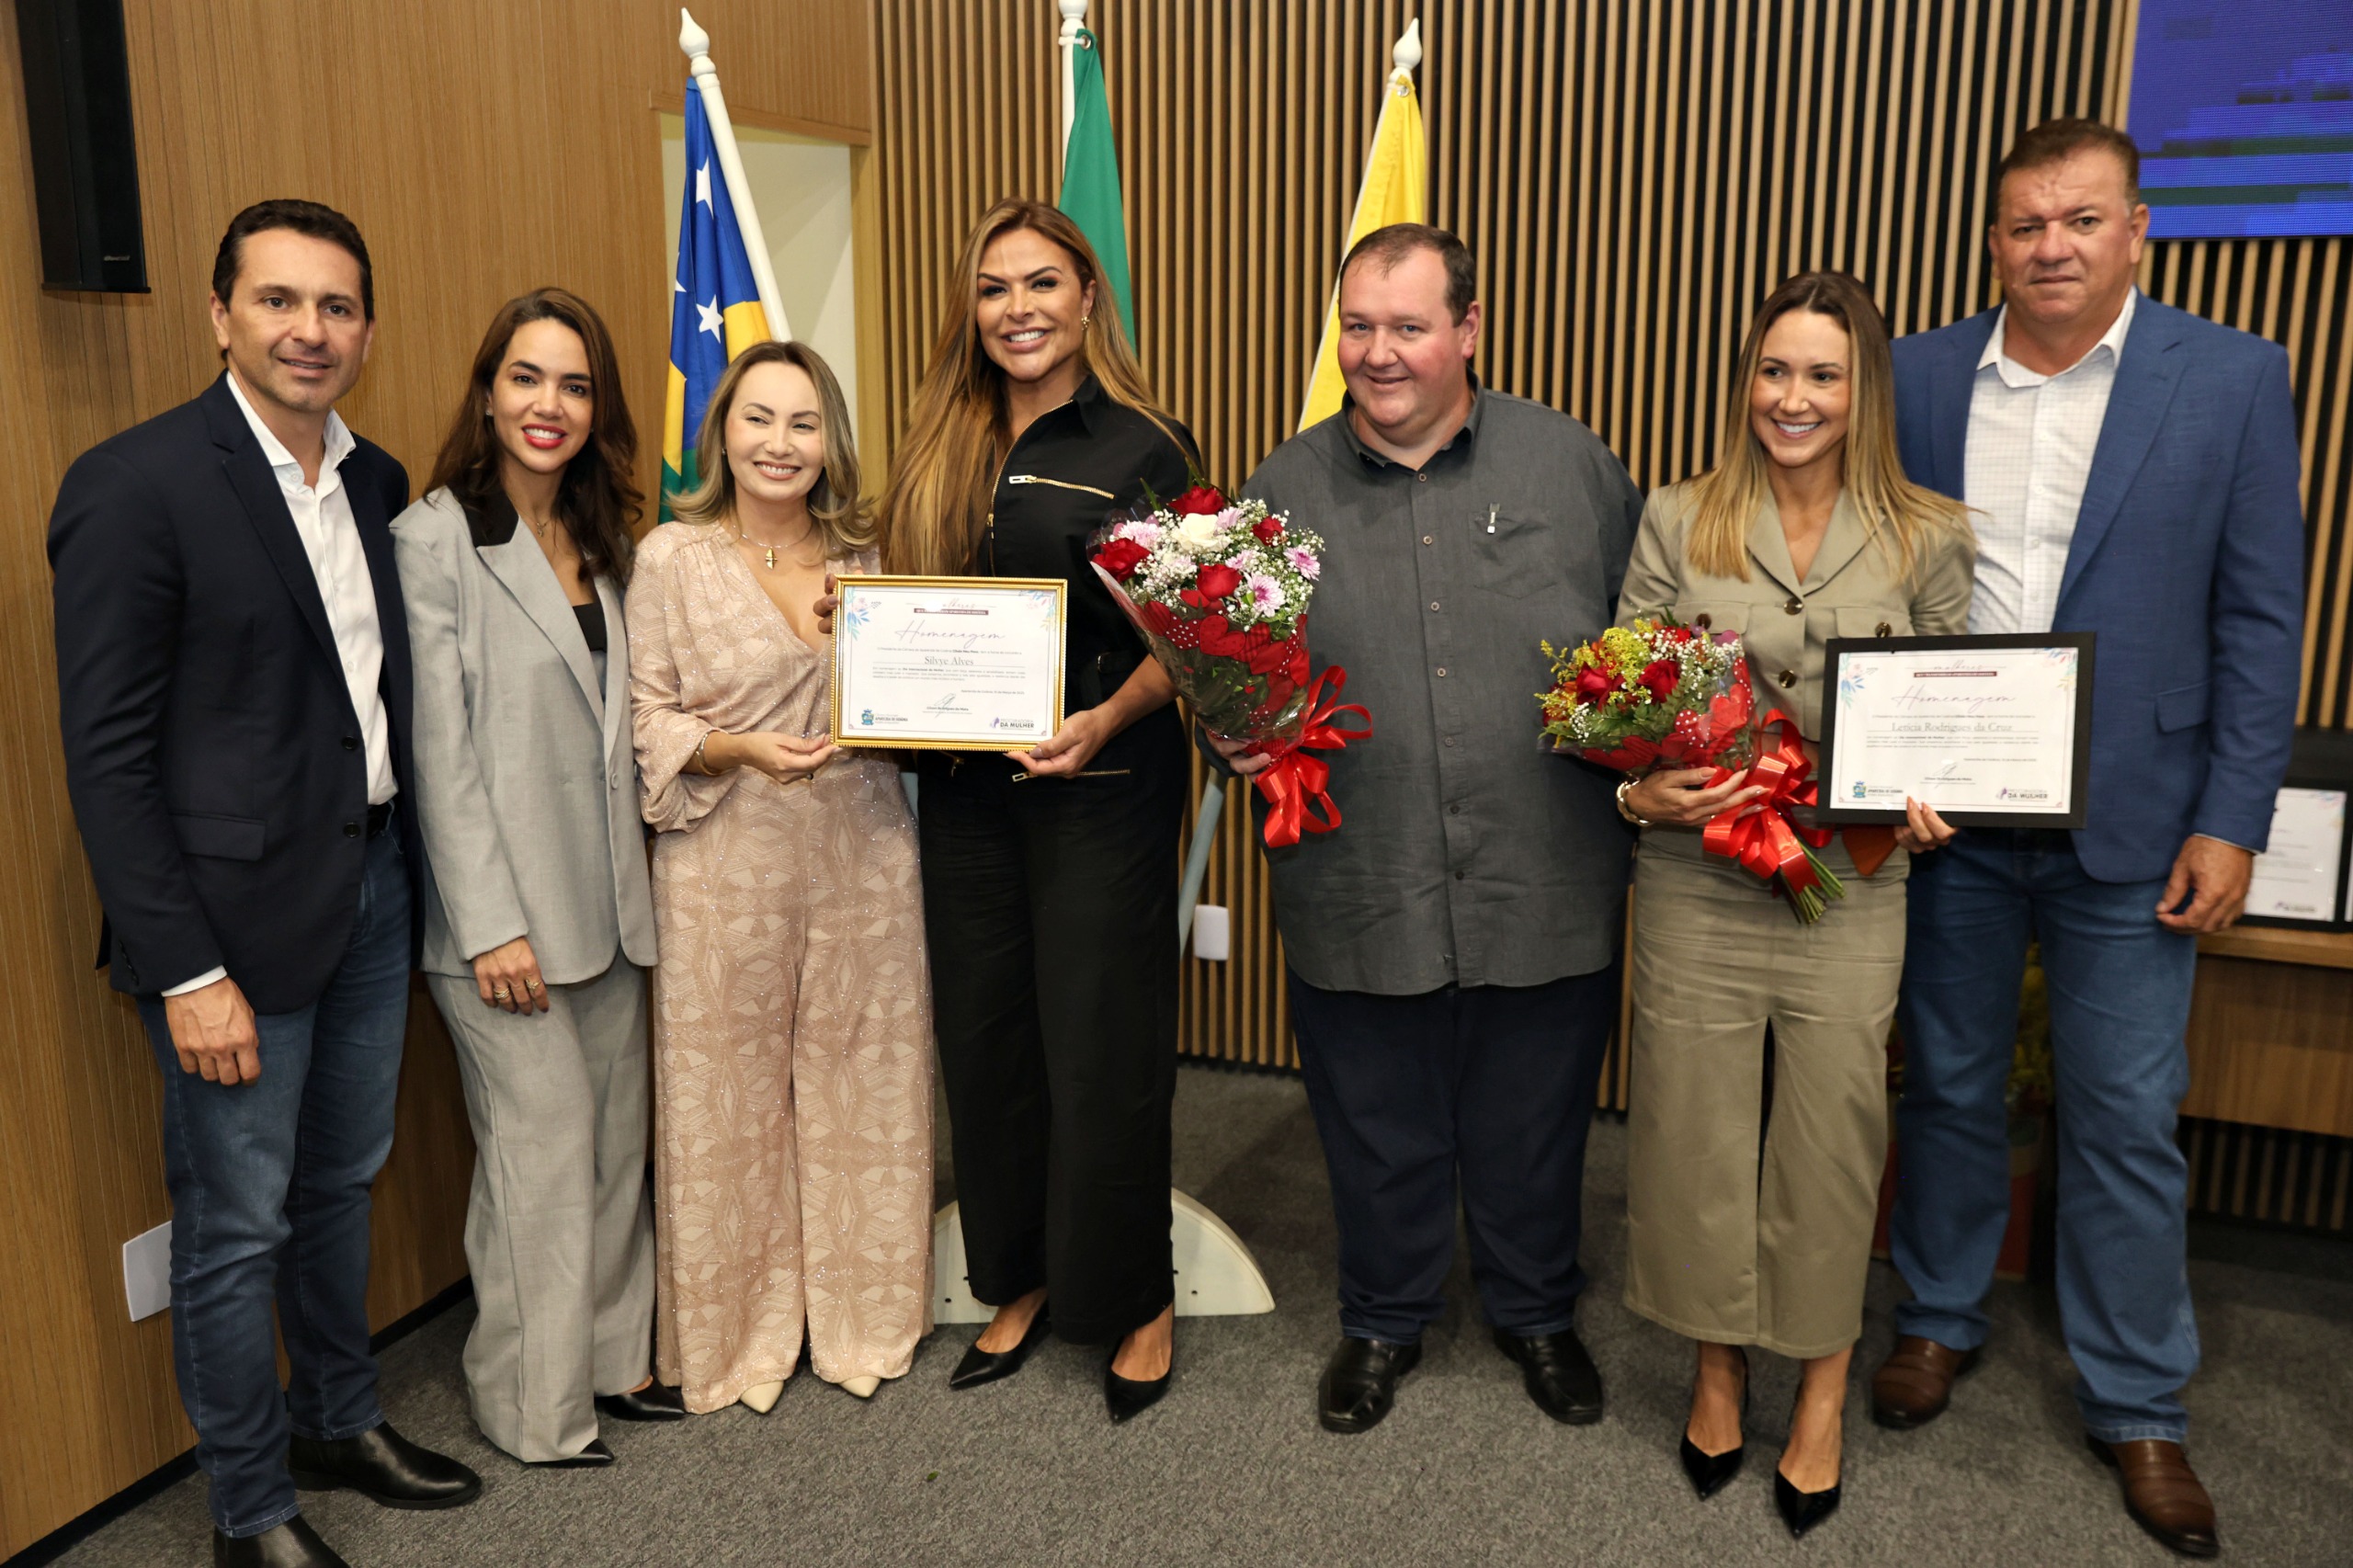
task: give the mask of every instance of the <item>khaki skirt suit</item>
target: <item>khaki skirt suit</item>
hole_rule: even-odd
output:
[[[1885,1051],[1904,955],[1906,854],[1895,849],[1870,877],[1860,876],[1842,837],[1817,853],[1847,888],[1817,924],[1804,925],[1763,879],[1702,847],[1699,829],[1655,827],[1642,834],[1632,908],[1628,1308],[1683,1335],[1807,1358],[1839,1352],[1857,1341],[1886,1139]],[[1939,528],[1923,540],[1909,582],[1843,493],[1808,573],[1796,573],[1770,496],[1749,528],[1746,580],[1702,574],[1688,559],[1688,483],[1654,493],[1643,515],[1619,607],[1620,623],[1661,610],[1744,636],[1759,719],[1779,707],[1809,742],[1819,740],[1826,642],[1833,637],[1954,634],[1965,631],[1976,548],[1966,531]],[[1768,1022],[1776,1051],[1768,1102],[1764,1054]]]
[[[592,1396],[636,1389],[649,1372],[654,1294],[653,1222],[644,1179],[649,1100],[646,969],[656,956],[654,912],[638,804],[620,591],[601,578],[595,585],[606,650],[597,652],[546,555],[504,496],[471,507],[443,488],[413,504],[392,525],[415,666],[415,801],[426,847],[422,970],[454,1043],[478,1153],[464,1236],[478,1312],[462,1358],[475,1420],[492,1444],[528,1462],[572,1458],[599,1435]],[[481,1001],[472,960],[517,937],[528,937],[548,989],[549,1011],[509,1013]]]

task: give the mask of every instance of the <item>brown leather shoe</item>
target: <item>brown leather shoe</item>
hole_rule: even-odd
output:
[[[1897,1430],[1915,1429],[1945,1413],[1954,1381],[1978,1365],[1979,1350],[1957,1351],[1924,1336],[1904,1335],[1873,1376],[1871,1411],[1876,1424]]]
[[[2214,1511],[2210,1496],[2187,1461],[2181,1445],[2169,1441],[2146,1439],[2112,1444],[2087,1437],[2087,1443],[2102,1460],[2120,1471],[2127,1512],[2154,1539],[2183,1556],[2211,1558],[2220,1553]]]

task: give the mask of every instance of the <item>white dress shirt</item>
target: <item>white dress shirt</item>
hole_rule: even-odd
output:
[[[379,686],[383,656],[383,642],[370,571],[338,468],[356,445],[341,416],[330,411],[324,431],[324,455],[316,486],[305,483],[301,464],[257,415],[233,373],[228,378],[229,388],[273,472],[313,573],[364,743],[370,806],[390,802],[396,791],[390,753],[388,720]],[[216,969],[163,991],[168,996],[193,991],[224,977],[226,969]]]
[[[1972,634],[2050,632],[2073,537],[2138,294],[2134,290],[2102,339],[2073,367],[2048,377],[2025,368],[2006,353],[2006,306],[2002,310],[1977,369],[1968,416],[1964,482],[1965,502],[1973,511],[1979,548],[1969,626]]]

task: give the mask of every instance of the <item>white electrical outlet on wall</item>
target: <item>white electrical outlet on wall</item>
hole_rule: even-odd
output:
[[[1203,903],[1195,905],[1191,933],[1192,955],[1199,960],[1222,961],[1230,958],[1230,914],[1226,907]]]
[[[131,1320],[136,1322],[165,1311],[169,1305],[170,1246],[171,1223],[167,1221],[123,1244],[122,1263],[126,1296]]]

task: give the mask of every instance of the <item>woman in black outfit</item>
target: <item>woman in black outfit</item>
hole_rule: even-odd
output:
[[[1168,681],[1085,560],[1087,537],[1113,513],[1187,488],[1193,441],[1145,386],[1091,247],[1066,216],[1036,201],[1003,200],[985,214],[961,253],[951,306],[880,509],[886,572],[1063,578],[1068,583],[1065,690],[1071,711],[1058,733],[1029,753],[921,753],[918,827],[937,1026],[971,1289],[997,1313],[949,1381],[960,1389],[1011,1375],[1051,1325],[1074,1342],[1115,1345],[1104,1383],[1111,1419],[1125,1420],[1165,1392],[1172,1360],[1170,1141],[1177,1003],[1176,851],[1189,759]]]

